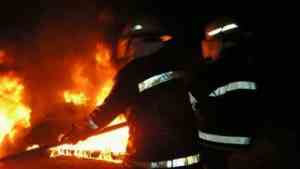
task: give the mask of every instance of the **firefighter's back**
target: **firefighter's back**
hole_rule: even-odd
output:
[[[138,59],[133,61],[120,73],[124,79],[123,81],[130,81],[131,90],[135,91],[135,98],[132,103],[128,116],[128,120],[130,125],[130,141],[133,146],[128,148],[132,157],[141,160],[166,160],[196,154],[198,153],[197,136],[197,132],[194,120],[195,120],[193,111],[189,102],[188,93],[185,86],[185,77],[186,73],[184,67],[188,59],[181,56],[181,52],[173,43],[165,47],[159,52],[153,55]]]

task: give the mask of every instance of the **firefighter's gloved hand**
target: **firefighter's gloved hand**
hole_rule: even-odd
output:
[[[61,144],[73,144],[77,143],[80,139],[80,135],[79,137],[77,129],[74,126],[73,124],[72,127],[70,131],[64,134],[60,134],[58,137],[58,142]]]
[[[93,121],[91,117],[88,117],[86,118],[75,123],[74,122],[74,127],[79,130],[94,130],[98,128],[97,124]]]
[[[82,120],[77,122],[73,124],[71,129],[70,132],[66,133],[65,135],[61,136],[58,138],[60,142],[65,143],[72,143],[72,144],[76,143],[81,140],[84,140],[89,137],[91,132],[99,127],[89,118],[86,119]]]

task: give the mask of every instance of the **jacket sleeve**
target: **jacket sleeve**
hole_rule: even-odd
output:
[[[192,64],[190,69],[188,71],[189,76],[188,81],[188,85],[187,83],[188,89],[191,93],[196,99],[198,101],[202,101],[206,99],[207,95],[207,80],[205,80],[209,77],[207,77],[206,66],[203,62],[199,62]]]
[[[108,125],[118,114],[126,112],[125,111],[128,106],[131,99],[130,98],[132,94],[130,94],[130,87],[128,83],[124,78],[120,78],[120,76],[118,76],[116,80],[116,82],[111,92],[102,105],[99,106],[92,112],[91,117],[93,121],[98,127],[98,128],[102,128]]]

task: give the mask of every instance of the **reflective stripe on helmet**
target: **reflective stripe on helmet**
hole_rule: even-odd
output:
[[[139,24],[138,24],[133,27],[133,31],[135,31],[143,29],[143,26]]]
[[[246,90],[256,90],[257,88],[256,84],[255,82],[243,81],[238,81],[236,82],[232,82],[226,85],[220,87],[215,90],[208,95],[211,97],[215,97],[223,95],[227,93],[228,92],[237,90],[241,89]]]
[[[217,28],[208,32],[207,34],[210,36],[214,36],[220,33],[225,32],[229,30],[235,29],[238,28],[238,25],[233,23],[231,24],[229,24],[222,27]]]
[[[140,93],[155,86],[165,82],[169,81],[173,79],[181,78],[183,76],[183,72],[179,71],[169,71],[171,72],[167,72],[157,75],[156,75],[147,79],[142,82],[141,81],[138,85],[139,91]]]
[[[249,145],[251,140],[251,138],[249,137],[232,136],[225,136],[213,134],[203,132],[199,130],[198,132],[199,138],[203,139],[204,140],[213,142],[218,143],[230,144],[245,145]]]

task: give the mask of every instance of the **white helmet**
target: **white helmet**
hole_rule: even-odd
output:
[[[148,56],[155,53],[161,49],[165,44],[165,42],[171,40],[172,36],[168,34],[163,28],[161,24],[154,18],[148,17],[144,17],[127,24],[121,34],[121,36],[118,42],[117,53],[117,58],[130,58],[132,59],[140,57]]]
[[[219,59],[224,51],[228,51],[229,49],[233,49],[239,46],[247,41],[249,41],[250,33],[245,31],[238,22],[231,18],[227,17],[222,17],[224,18],[219,18],[209,23],[205,28],[205,37],[203,41],[202,42],[202,53],[204,58],[211,58],[209,59],[215,60]]]

